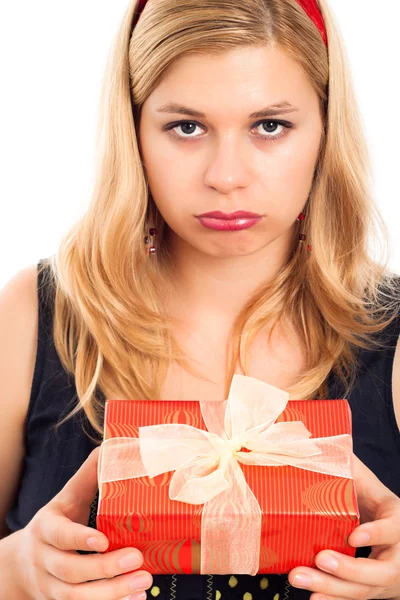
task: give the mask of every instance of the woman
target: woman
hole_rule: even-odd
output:
[[[400,366],[394,367],[394,352],[400,331],[399,278],[367,252],[377,225],[384,227],[372,199],[366,149],[340,35],[326,1],[264,0],[202,0],[151,0],[130,5],[119,32],[104,88],[97,177],[92,204],[52,257],[19,274],[2,292],[1,337],[6,396],[19,399],[3,407],[1,460],[8,477],[1,489],[4,538],[0,542],[0,580],[8,598],[143,599],[147,588],[151,597],[184,599],[267,598],[400,598],[400,432],[400,389],[390,387],[392,373],[400,375]],[[355,477],[363,524],[348,539],[358,550],[358,559],[325,550],[317,555],[317,568],[299,567],[284,575],[153,575],[141,569],[141,552],[127,548],[105,554],[80,555],[91,548],[103,552],[107,546],[106,536],[87,527],[91,501],[91,525],[96,514],[97,466],[105,399],[226,399],[234,372],[249,375],[288,391],[292,399],[347,398],[352,409]],[[337,570],[322,561],[334,555],[338,560]],[[37,282],[39,321],[34,320]],[[88,536],[101,542],[96,547],[87,543]]]

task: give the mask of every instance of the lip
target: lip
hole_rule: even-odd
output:
[[[212,229],[218,231],[237,231],[245,229],[252,227],[262,220],[262,216],[255,218],[244,218],[226,219],[206,217],[198,217],[198,220],[202,226],[208,229]]]
[[[214,211],[202,214],[197,217],[199,218],[210,218],[224,220],[247,219],[258,219],[262,217],[262,215],[247,211],[239,210],[232,213],[224,213],[220,211]]]

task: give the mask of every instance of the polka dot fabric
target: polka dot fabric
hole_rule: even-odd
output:
[[[269,576],[261,575],[252,576],[251,575],[153,575],[153,585],[147,592],[147,599],[157,598],[159,600],[292,600],[305,600],[310,598],[311,592],[294,588],[290,585],[286,575],[273,575]]]
[[[216,576],[215,574],[213,581],[215,592],[214,596],[215,600],[222,600],[231,598],[236,600],[256,600],[258,599],[283,600],[283,596],[280,592],[284,579],[269,578],[266,576],[256,576],[254,577],[247,575]]]

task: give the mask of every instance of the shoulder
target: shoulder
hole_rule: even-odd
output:
[[[22,269],[9,279],[0,291],[0,309],[4,322],[5,315],[11,316],[16,315],[16,311],[22,308],[24,314],[17,316],[28,318],[33,315],[36,315],[38,306],[37,282],[38,280],[38,266],[35,264]],[[12,319],[13,322],[17,327],[19,323]]]
[[[23,414],[27,406],[25,406],[29,398],[35,361],[38,335],[38,305],[37,282],[37,265],[32,265],[16,273],[5,285],[0,291],[0,360],[3,368],[2,372],[6,374],[6,380],[12,387],[13,395],[18,396],[19,407]]]
[[[0,311],[3,327],[8,326],[22,332],[26,324],[36,320],[38,306],[37,283],[37,265],[35,264],[27,267],[18,272],[10,279],[6,283],[0,291]]]
[[[0,357],[1,363],[4,368],[3,372],[8,374],[6,380],[12,385],[13,393],[18,397],[22,415],[27,407],[25,405],[29,397],[36,354],[38,331],[38,305],[37,282],[37,265],[35,264],[20,270],[10,279],[0,291]]]
[[[12,287],[20,285],[25,283],[26,284],[29,282],[31,286],[36,287],[38,264],[34,263],[22,269],[12,276],[1,289],[1,292],[6,289],[11,289]]]

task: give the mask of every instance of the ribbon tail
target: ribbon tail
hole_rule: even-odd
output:
[[[209,456],[205,456],[193,460],[179,468],[173,473],[169,487],[169,499],[194,504],[203,504],[211,499],[223,491],[231,487],[232,483],[230,478],[225,476],[225,469],[218,464],[219,461]]]
[[[297,465],[300,468],[325,474],[345,478],[352,479],[352,461],[353,443],[352,436],[348,434],[318,438],[311,438],[311,442],[317,446],[321,450],[321,454],[312,458],[306,458]]]
[[[306,470],[339,477],[352,479],[352,457],[353,443],[351,435],[347,434],[318,438],[312,438],[307,441],[312,451],[309,455],[299,456],[295,456],[293,452],[291,454],[289,444],[278,446],[275,452],[268,452],[254,451],[247,453],[241,452],[237,453],[238,461],[244,464],[270,466],[292,466]],[[297,445],[291,444],[295,450]],[[304,439],[301,444],[305,444]],[[313,449],[317,449],[316,453]]]
[[[202,513],[201,536],[201,574],[248,574],[255,575],[259,571],[262,512],[259,503],[247,483],[241,469],[236,460],[231,460],[227,472],[227,477],[232,478],[232,486],[219,494],[205,504]]]
[[[139,438],[119,437],[121,438],[110,438],[102,442],[98,463],[98,481],[100,487],[103,483],[123,480],[140,477],[147,476],[147,471],[141,459],[140,446],[140,442]]]

